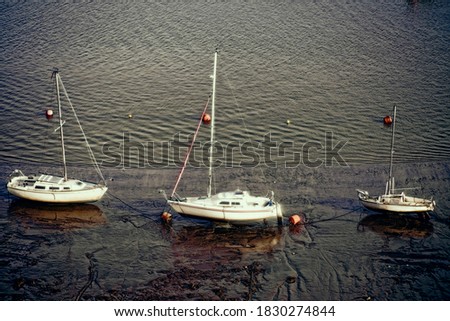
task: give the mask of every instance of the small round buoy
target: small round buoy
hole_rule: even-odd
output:
[[[172,215],[168,212],[163,212],[161,216],[161,219],[166,223],[170,223],[172,220]]]
[[[202,119],[203,123],[206,124],[210,124],[212,118],[211,117],[209,114],[204,114],[203,118]]]
[[[128,118],[132,118],[134,116],[132,114],[128,114]]]
[[[47,109],[45,115],[46,113],[46,118],[49,119],[51,119],[53,116],[53,110],[51,109]]]
[[[393,121],[391,116],[387,115],[389,116],[385,116],[383,120],[384,122],[384,124],[388,125],[392,124]]]
[[[287,119],[286,122],[287,126],[288,125],[291,123],[290,119]]]
[[[301,223],[301,219],[300,215],[296,214],[295,214],[291,216],[290,215],[289,221],[292,225],[296,225],[300,223]]]

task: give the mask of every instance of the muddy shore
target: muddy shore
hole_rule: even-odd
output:
[[[3,300],[357,300],[361,299],[388,300],[444,300],[450,298],[447,285],[450,276],[449,245],[449,191],[450,174],[449,163],[435,163],[399,164],[396,169],[397,187],[421,187],[413,192],[426,196],[435,196],[438,206],[430,221],[421,221],[416,218],[377,215],[362,208],[357,200],[355,188],[364,188],[374,193],[383,192],[387,171],[385,165],[318,168],[250,168],[217,169],[216,176],[217,188],[221,190],[240,188],[264,195],[270,190],[274,190],[276,197],[283,205],[285,215],[282,227],[275,224],[245,227],[226,227],[175,215],[171,226],[164,225],[159,217],[165,206],[160,189],[170,191],[178,169],[104,169],[111,192],[100,203],[68,209],[51,209],[27,205],[9,198],[3,186],[1,215],[2,229],[2,280],[0,284],[0,295]],[[186,172],[179,190],[180,195],[200,195],[205,192],[206,178],[202,169],[191,169]],[[305,224],[289,227],[288,216],[300,212]],[[88,177],[91,173],[87,170],[80,172]]]

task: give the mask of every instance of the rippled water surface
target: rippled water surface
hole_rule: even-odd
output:
[[[4,183],[0,189],[0,297],[4,300],[192,300],[450,300],[449,220],[450,156],[450,4],[446,1],[397,1],[339,1],[177,2],[89,3],[85,4],[1,2],[0,7],[0,107],[1,115],[0,174],[4,182],[15,167],[31,172],[60,172],[61,157],[56,117],[48,121],[43,113],[49,108],[56,109],[50,69],[58,66],[65,86],[109,184],[109,194],[100,202],[89,205],[58,207],[26,203],[8,196]],[[272,190],[285,209],[284,226],[225,227],[175,216],[171,227],[164,226],[158,218],[165,206],[158,189],[172,190],[184,147],[210,94],[214,49],[219,48],[216,113],[217,149],[216,190],[247,188],[257,195]],[[382,118],[391,113],[393,104],[398,107],[394,172],[398,186],[411,188],[410,193],[437,199],[437,209],[428,222],[413,216],[373,215],[358,204],[355,188],[381,193],[388,173],[391,128],[383,125]],[[85,179],[95,179],[83,142],[67,104],[63,102],[69,174]],[[207,126],[200,131],[196,156],[180,185],[179,193],[188,196],[206,193],[205,153],[210,132]],[[294,227],[288,225],[288,216],[300,212],[306,224]],[[238,149],[245,141],[253,146],[250,154]]]

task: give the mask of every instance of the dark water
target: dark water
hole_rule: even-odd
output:
[[[3,181],[17,167],[33,172],[61,170],[56,120],[46,121],[44,110],[55,107],[49,69],[57,67],[108,181],[111,193],[97,204],[72,207],[51,207],[21,202],[9,197],[3,184],[0,190],[0,297],[4,300],[189,300],[448,300],[450,296],[449,224],[450,138],[450,7],[448,1],[260,2],[198,2],[192,3],[150,2],[85,4],[1,2],[0,91],[1,128],[0,165]],[[214,48],[219,47],[217,106],[217,139],[226,153],[217,155],[221,165],[216,171],[217,190],[247,188],[257,195],[272,190],[283,205],[286,217],[283,226],[223,227],[175,216],[172,227],[163,226],[158,218],[165,205],[158,189],[172,190],[177,171],[178,154],[163,146],[184,146],[209,95]],[[396,185],[413,189],[410,193],[435,198],[439,207],[428,222],[415,217],[371,215],[356,200],[355,188],[363,188],[375,193],[382,193],[389,159],[390,129],[382,124],[382,118],[391,112],[394,104],[398,107],[395,162]],[[71,114],[65,112],[69,170],[85,180],[95,177]],[[206,193],[205,168],[192,163],[180,185],[180,193],[187,196]],[[247,141],[257,144],[267,141],[268,133],[275,147],[271,159],[259,150],[247,167],[238,166],[247,159],[239,150],[229,157],[237,144]],[[300,212],[307,224],[295,227],[288,226],[287,216]],[[199,146],[203,146],[209,139],[207,130],[200,131]],[[338,146],[337,155],[326,155],[327,148]],[[304,158],[305,146],[314,146],[308,158]],[[172,142],[180,134],[181,143]]]

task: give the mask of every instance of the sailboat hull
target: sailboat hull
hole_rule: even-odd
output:
[[[90,203],[100,200],[106,192],[108,188],[105,186],[73,179],[64,180],[62,177],[42,174],[34,176],[17,176],[10,178],[7,184],[7,188],[8,192],[17,197],[28,200],[37,202],[65,204],[74,203]]]
[[[253,210],[234,209],[222,207],[215,207],[199,206],[195,204],[191,204],[184,202],[177,202],[169,201],[170,206],[178,213],[183,216],[209,220],[214,221],[226,222],[232,224],[244,224],[260,222],[266,220],[276,219],[281,216],[281,208],[280,204],[274,204],[271,208],[265,209],[260,208]]]
[[[181,200],[167,200],[172,209],[181,215],[214,221],[226,222],[232,224],[245,224],[259,222],[266,220],[277,219],[282,217],[282,209],[280,204],[273,202],[268,198],[251,196],[243,192],[227,192],[216,195],[209,198],[205,197],[194,197]]]
[[[409,213],[413,213],[428,212],[433,211],[436,203],[432,200],[407,196],[403,194],[396,194],[384,195],[375,197],[371,197],[366,191],[362,191],[358,190],[358,197],[362,205],[368,209],[384,212]]]

